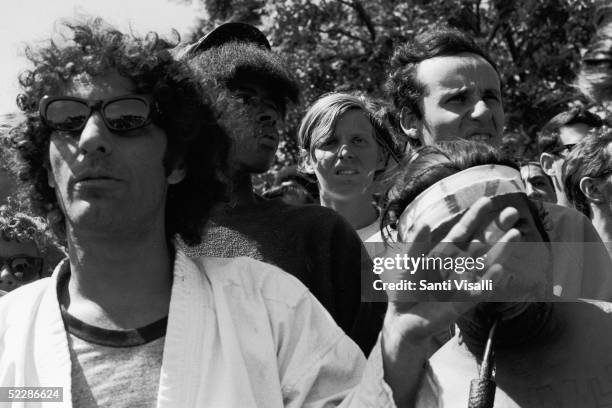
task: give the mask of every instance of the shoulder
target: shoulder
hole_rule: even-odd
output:
[[[549,229],[548,233],[551,242],[578,242],[582,241],[591,242],[596,242],[601,241],[598,236],[590,220],[585,215],[574,209],[550,203],[542,202],[543,208],[546,214],[546,223]]]
[[[23,286],[6,294],[0,298],[0,327],[5,328],[11,325],[13,319],[22,320],[30,315],[31,311],[36,308],[48,288],[52,283],[52,279],[47,277]]]
[[[260,297],[266,300],[281,302],[294,307],[309,293],[307,288],[296,278],[276,266],[247,257],[228,258],[208,257],[200,257],[192,259],[206,275],[214,286],[229,288],[235,293],[249,298]]]

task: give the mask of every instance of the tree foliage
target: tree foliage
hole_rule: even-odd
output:
[[[520,154],[527,157],[534,154],[536,133],[549,118],[580,100],[580,95],[571,87],[579,64],[581,53],[595,29],[591,21],[595,0],[379,0],[375,1],[357,0],[192,0],[202,2],[210,18],[202,19],[194,38],[201,36],[222,22],[239,20],[255,24],[267,35],[275,50],[283,54],[301,83],[303,94],[303,103],[288,115],[287,132],[279,158],[280,164],[295,163],[297,151],[294,136],[305,108],[323,93],[336,90],[358,90],[380,98],[384,98],[383,85],[386,78],[387,64],[395,46],[430,28],[445,24],[459,28],[473,35],[491,54],[498,63],[502,75],[506,124],[507,143]]]

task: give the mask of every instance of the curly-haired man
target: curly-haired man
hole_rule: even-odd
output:
[[[266,199],[254,193],[251,176],[268,171],[273,162],[280,139],[280,131],[288,105],[298,101],[299,91],[297,83],[281,59],[272,51],[265,35],[252,25],[235,22],[221,25],[197,42],[182,50],[181,56],[193,69],[199,81],[215,91],[214,106],[220,122],[234,143],[229,158],[231,186],[228,203],[220,204],[213,212],[200,245],[185,249],[188,254],[226,257],[247,256],[276,265],[301,280],[326,308],[339,325],[367,354],[374,344],[381,326],[384,309],[380,304],[360,304],[360,269],[371,270],[366,252],[362,250],[361,242],[352,227],[334,211],[317,205],[297,206],[286,204],[280,199]]]
[[[50,275],[53,268],[58,261],[65,256],[47,227],[45,222],[40,218],[36,218],[19,211],[14,203],[10,200],[9,205],[3,205],[0,209],[0,259],[2,263],[0,271],[0,296],[31,282]]]

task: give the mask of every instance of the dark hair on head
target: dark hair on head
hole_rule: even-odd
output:
[[[581,106],[578,106],[566,111],[559,113],[547,122],[538,135],[538,148],[540,153],[544,152],[549,153],[553,152],[557,149],[563,147],[560,142],[559,138],[560,134],[560,127],[569,126],[577,124],[584,124],[592,128],[598,128],[603,126],[603,121],[600,117]]]
[[[406,107],[420,119],[422,119],[422,113],[419,106],[419,101],[425,90],[424,85],[417,80],[417,68],[422,61],[436,57],[453,56],[463,53],[470,53],[475,54],[483,58],[499,73],[495,64],[488,54],[476,44],[472,38],[458,29],[447,28],[434,29],[419,35],[412,41],[397,47],[390,61],[389,75],[385,85],[386,93],[392,100],[397,110]]]
[[[612,143],[612,129],[608,127],[604,127],[593,130],[575,146],[567,156],[562,169],[564,187],[568,200],[574,205],[577,210],[581,212],[589,218],[593,216],[589,205],[589,201],[581,189],[580,184],[581,180],[585,177],[597,178],[609,175],[612,170],[612,158],[608,150],[609,143]]]
[[[67,30],[58,42],[53,40],[38,49],[28,48],[25,53],[36,68],[21,75],[20,80],[23,91],[18,97],[18,105],[26,115],[26,120],[11,131],[12,146],[18,151],[20,181],[27,186],[33,209],[39,214],[48,218],[56,231],[62,236],[65,216],[60,211],[54,190],[47,185],[49,141],[52,132],[41,120],[38,113],[39,100],[45,95],[62,95],[75,77],[80,75],[99,76],[116,72],[130,80],[136,93],[151,95],[159,112],[152,121],[167,134],[167,150],[163,161],[168,173],[179,163],[185,167],[186,175],[182,182],[168,186],[166,205],[166,232],[169,238],[177,233],[187,242],[198,242],[211,207],[225,195],[225,185],[219,174],[225,167],[230,141],[216,121],[209,103],[188,67],[172,58],[170,50],[179,40],[171,42],[160,38],[153,32],[142,38],[131,34],[123,34],[99,18],[82,21],[67,22],[62,25]]]
[[[472,167],[493,164],[507,166],[519,170],[517,164],[498,150],[484,143],[462,140],[443,141],[434,146],[426,146],[418,149],[409,157],[405,158],[396,171],[389,194],[389,202],[383,212],[381,219],[381,230],[389,226],[394,229],[400,216],[407,206],[420,194],[433,184],[449,176]],[[528,200],[528,204],[532,214],[535,214],[536,224],[542,237],[548,240],[544,225],[545,217],[541,205]]]
[[[241,82],[256,82],[270,92],[275,103],[281,108],[284,116],[289,101],[295,103],[299,102],[299,85],[278,55],[253,43],[232,41],[222,45],[208,49],[195,55],[187,54],[183,58],[195,72],[197,78],[206,86],[222,86],[231,91],[235,91]]]
[[[20,243],[31,243],[35,244],[39,254],[44,260],[44,265],[43,276],[48,276],[57,262],[65,255],[49,229],[46,223],[42,218],[34,217],[22,212],[18,209],[19,204],[9,199],[9,203],[0,207],[0,236],[3,241],[12,241]]]

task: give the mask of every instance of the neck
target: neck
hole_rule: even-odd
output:
[[[237,171],[232,178],[231,189],[229,193],[231,206],[242,205],[250,205],[255,203],[256,201],[252,183],[251,174],[243,172]]]
[[[320,198],[320,202],[322,206],[334,209],[336,211],[345,218],[354,229],[360,229],[365,227],[376,221],[378,214],[376,208],[372,205],[372,196],[368,193],[346,199],[340,199],[336,197],[332,197],[324,192],[321,192]]]
[[[173,254],[167,245],[163,220],[135,233],[106,233],[98,231],[82,231],[67,225],[68,251],[70,260],[71,276],[67,290],[62,295],[61,301],[70,314],[90,324],[110,328],[127,328],[140,327],[167,315],[169,306],[172,282],[172,272]]]
[[[612,214],[607,213],[603,210],[598,207],[591,205],[591,220],[593,225],[595,229],[598,233],[604,243],[612,243]]]
[[[574,207],[568,199],[563,189],[563,188],[558,181],[556,177],[552,177],[554,184],[556,197],[557,199],[556,204],[562,206],[570,208],[574,208]]]

